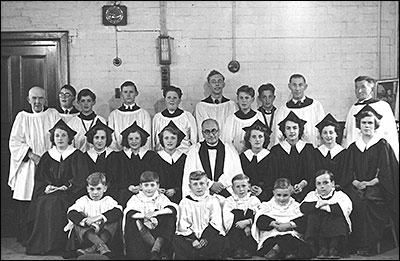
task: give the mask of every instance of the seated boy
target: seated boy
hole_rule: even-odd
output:
[[[254,223],[252,227],[252,235],[258,244],[258,248],[259,254],[270,260],[280,258],[288,259],[307,258],[307,246],[305,242],[302,238],[301,229],[305,223],[303,215],[300,211],[299,205],[291,195],[293,192],[293,187],[287,178],[279,178],[274,182],[273,197],[267,202],[262,202],[256,214]]]
[[[225,230],[227,233],[227,239],[229,240],[230,248],[233,252],[233,259],[251,258],[256,249],[256,243],[251,235],[251,226],[257,209],[261,203],[257,197],[251,195],[249,177],[243,174],[238,174],[232,178],[232,187],[234,194],[227,198],[223,207],[223,219]]]
[[[207,173],[200,171],[195,171],[190,173],[189,178],[189,183],[190,191],[188,195],[182,199],[179,205],[179,216],[177,224],[177,230],[173,242],[176,260],[217,259],[222,252],[225,242],[221,207],[218,198],[214,195],[209,195]]]
[[[159,193],[159,178],[158,174],[152,171],[146,171],[141,174],[139,186],[140,190],[138,194],[133,195],[128,201],[124,213],[123,225],[126,251],[127,257],[136,260],[152,259],[151,260],[167,259],[171,251],[169,247],[176,228],[176,218],[178,207],[175,203],[171,202],[164,194]]]
[[[306,238],[310,243],[314,251],[318,253],[317,257],[322,259],[329,258],[331,259],[340,258],[338,251],[338,243],[345,241],[351,230],[351,226],[350,215],[352,211],[352,201],[345,193],[339,190],[335,189],[335,183],[333,174],[327,170],[319,170],[316,174],[315,182],[316,187],[316,191],[310,191],[306,196],[300,206],[301,211],[308,217],[307,225]]]
[[[85,249],[77,249],[77,254],[82,255],[100,253],[98,254],[110,256],[111,252],[107,244],[114,236],[119,226],[122,215],[122,206],[118,205],[118,202],[109,196],[103,196],[107,189],[106,175],[104,173],[94,172],[86,178],[88,195],[83,196],[80,198],[68,209],[67,214],[69,221],[68,225],[64,229],[65,231],[74,229],[79,241],[83,245],[86,243],[91,243],[92,245]]]

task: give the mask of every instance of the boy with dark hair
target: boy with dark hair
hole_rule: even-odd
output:
[[[275,113],[277,109],[274,105],[275,97],[276,99],[275,92],[275,86],[271,83],[266,83],[268,84],[263,84],[259,86],[258,91],[258,98],[261,104],[261,105],[258,109],[262,114],[264,118],[265,125],[272,131],[273,122],[275,114]],[[269,150],[272,146],[273,141],[274,143],[274,138],[271,134],[272,139],[271,137],[272,143],[271,142],[268,148]]]
[[[72,85],[66,84],[61,87],[60,92],[58,95],[59,99],[59,106],[56,107],[57,111],[59,112],[62,119],[66,122],[70,120],[79,113],[79,110],[72,104],[75,100],[76,96],[76,91],[75,89]]]

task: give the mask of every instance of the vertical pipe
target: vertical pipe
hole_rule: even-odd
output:
[[[232,60],[236,60],[236,1],[232,1]]]
[[[381,36],[381,1],[377,1],[378,3],[378,8],[377,27],[377,73],[378,79],[381,79],[382,75],[381,74]],[[378,88],[374,88],[376,89]],[[374,90],[376,91],[378,90]]]
[[[166,15],[167,1],[160,1],[160,21],[161,35],[165,36],[168,35],[167,26]]]

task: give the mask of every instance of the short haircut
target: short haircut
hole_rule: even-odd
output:
[[[366,117],[370,117],[368,116],[374,117],[375,129],[375,130],[379,128],[380,124],[380,121],[373,112],[369,111],[362,111],[358,117],[356,117],[356,128],[360,129],[361,120]]]
[[[189,177],[189,181],[192,180],[199,180],[203,178],[203,177],[207,177],[207,174],[205,172],[198,170],[200,171],[194,171],[190,173]]]
[[[130,81],[125,81],[120,87],[121,92],[123,89],[123,87],[128,86],[133,86],[135,90],[136,93],[138,93],[138,91],[137,87],[134,82]]]
[[[234,181],[241,180],[247,180],[250,184],[250,179],[247,175],[240,173],[242,174],[239,174],[235,175],[232,179],[232,183],[233,185]]]
[[[136,132],[140,135],[141,139],[141,147],[145,145],[147,141],[148,137],[143,132],[138,129],[136,129],[131,131],[130,132],[126,134],[128,135],[123,135],[122,138],[121,145],[127,148],[129,148],[130,147],[128,141],[128,137],[131,133],[135,133]]]
[[[243,85],[237,89],[236,95],[240,95],[238,94],[242,92],[249,94],[252,98],[253,97],[255,96],[255,92],[254,88],[251,87],[247,85]]]
[[[300,74],[292,74],[289,79],[289,84],[291,82],[293,78],[301,78],[305,81],[303,82],[306,83],[306,80],[304,76]]]
[[[90,96],[94,102],[95,100],[96,102],[96,96],[94,92],[93,92],[89,89],[85,88],[85,89],[80,90],[77,97],[78,102],[79,102],[81,98],[85,96]]]
[[[104,173],[98,172],[94,172],[88,176],[86,180],[87,184],[87,186],[91,185],[92,186],[98,186],[96,185],[101,184],[105,186],[107,185],[107,183],[106,174]]]
[[[302,137],[304,133],[304,124],[300,124],[297,122],[294,123],[298,124],[299,128],[299,135],[298,139],[300,140]],[[286,126],[286,124],[288,121],[292,121],[293,122],[292,120],[288,120],[285,122],[286,123],[281,125],[280,124],[279,129],[282,133],[285,138],[286,138],[285,130]]]
[[[322,175],[327,174],[329,175],[331,181],[334,181],[334,174],[330,171],[325,169],[321,169],[317,171],[315,175],[315,179],[316,178]]]
[[[213,76],[218,74],[222,76],[222,77],[225,82],[225,78],[223,74],[216,70],[212,70],[208,75],[207,77],[207,81],[210,82],[210,78]]]
[[[150,182],[154,182],[159,183],[159,176],[156,172],[152,171],[146,171],[142,173],[140,177],[140,183]]]
[[[279,178],[274,182],[274,186],[273,189],[291,189],[292,187],[291,181],[287,178]]]
[[[219,125],[218,121],[212,118],[210,118],[203,120],[203,121],[201,125],[202,130],[203,128],[205,123],[207,123],[209,121],[214,122],[217,126],[219,130]]]
[[[374,88],[377,82],[377,80],[369,76],[359,76],[355,78],[354,82],[357,83],[355,82],[367,81],[369,83],[374,85]]]
[[[58,125],[57,127],[50,130],[50,140],[52,145],[55,146],[55,140],[54,138],[55,130],[60,129],[66,131],[68,136],[68,144],[71,145],[74,138],[74,136],[71,137],[70,129],[65,125]]]
[[[181,89],[178,87],[171,85],[163,89],[163,97],[165,98],[168,92],[172,91],[177,93],[179,98],[181,98],[183,94]]]
[[[270,135],[268,135],[268,131],[261,127],[262,126],[257,125],[250,129],[249,129],[245,132],[244,139],[244,144],[246,148],[251,149],[251,145],[249,139],[250,141],[251,131],[254,130],[258,130],[264,133],[264,139],[263,148],[267,148],[270,142]]]
[[[106,127],[98,126],[94,126],[92,130],[94,134],[87,137],[87,141],[92,144],[93,144],[93,141],[94,137],[97,133],[97,131],[102,130],[105,132],[106,136],[106,147],[110,146],[110,145],[112,141],[112,137],[111,132],[108,131],[104,128]]]
[[[65,89],[69,90],[70,91],[71,91],[73,96],[76,96],[76,90],[72,85],[66,84],[62,86],[60,90]]]
[[[168,126],[164,128],[163,131],[160,132],[159,137],[159,141],[162,147],[164,147],[164,143],[163,138],[165,130],[166,131],[168,131],[177,136],[177,143],[176,148],[180,146],[181,142],[181,140],[179,140],[179,131],[181,131],[177,129],[170,126]]]
[[[259,86],[258,91],[258,95],[261,96],[262,92],[270,90],[268,91],[271,91],[275,96],[275,86],[271,83],[266,83],[268,84],[263,84]]]

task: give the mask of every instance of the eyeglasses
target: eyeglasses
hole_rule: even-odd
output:
[[[68,93],[59,93],[59,97],[62,97],[69,98],[71,97],[74,96]]]
[[[208,135],[212,134],[215,135],[220,131],[217,129],[213,129],[211,130],[205,130],[201,131],[204,133],[202,134]]]

